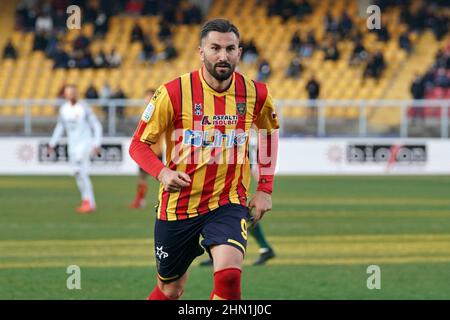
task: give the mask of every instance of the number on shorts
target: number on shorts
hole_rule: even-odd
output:
[[[241,219],[241,228],[242,230],[241,234],[244,239],[247,240],[247,223],[245,219]]]

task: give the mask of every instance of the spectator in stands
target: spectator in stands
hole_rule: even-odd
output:
[[[128,1],[125,8],[126,13],[134,15],[140,15],[143,9],[144,5],[142,0],[128,0]]]
[[[439,68],[437,71],[435,79],[435,86],[439,87],[446,88],[450,87],[450,80],[447,74],[447,72],[445,68]]]
[[[45,51],[45,50],[47,46],[47,39],[46,35],[41,32],[36,32],[34,36],[33,49],[33,51]]]
[[[315,35],[313,30],[310,30],[307,35],[306,42],[302,43],[301,47],[299,52],[301,57],[310,57],[313,53],[316,47],[317,41],[316,43]]]
[[[146,61],[150,63],[153,63],[155,58],[155,49],[151,41],[149,36],[144,36],[143,44],[141,54],[140,52],[140,57],[141,61]]]
[[[378,41],[385,42],[385,43],[389,41],[390,39],[390,34],[386,26],[382,23],[381,24],[381,28],[379,29],[373,29],[374,31],[377,35]]]
[[[298,54],[297,56],[293,58],[291,62],[286,71],[286,77],[292,78],[295,79],[299,79],[301,75],[301,73],[304,69],[304,67],[301,62],[300,56]]]
[[[263,58],[260,62],[258,66],[257,82],[258,81],[264,82],[270,77],[271,73],[271,69],[270,64],[268,60]]]
[[[142,42],[144,38],[144,33],[141,27],[137,21],[135,21],[131,33],[131,42],[133,42],[137,41]]]
[[[167,60],[171,60],[177,57],[178,54],[176,49],[171,38],[167,38],[165,42],[165,48],[163,52],[164,56],[163,55],[163,59]]]
[[[326,43],[325,47],[323,48],[325,55],[324,60],[329,60],[336,61],[339,59],[340,55],[339,50],[338,52],[337,44],[335,40],[330,38]]]
[[[424,80],[420,75],[416,73],[413,81],[410,88],[411,96],[412,94],[413,99],[424,99],[425,93],[425,84]]]
[[[193,4],[189,2],[187,4],[187,8],[185,9],[183,14],[184,18],[184,24],[189,24],[187,25],[194,24],[200,24],[203,20],[203,16],[202,12],[200,8],[197,4]]]
[[[167,21],[162,20],[160,24],[160,30],[158,34],[160,40],[163,42],[172,36],[172,33],[170,25]]]
[[[308,15],[312,13],[312,8],[310,3],[306,0],[294,0],[295,10],[295,14],[297,21],[303,20],[304,16]]]
[[[97,14],[97,15],[94,22],[95,27],[94,32],[94,36],[102,38],[104,38],[105,34],[106,34],[108,29],[109,17],[104,11],[100,10]]]
[[[257,61],[259,52],[255,44],[253,39],[252,39],[247,43],[243,42],[242,45],[243,50],[242,57],[242,61],[245,63],[249,63],[249,64],[253,63]]]
[[[290,43],[290,47],[289,49],[290,51],[299,52],[301,48],[302,44],[302,42],[299,29],[296,31],[295,31],[291,39]]]
[[[77,68],[93,68],[94,66],[94,64],[92,56],[89,50],[86,50],[82,52],[78,61],[77,62]]]
[[[60,40],[59,39],[57,34],[56,33],[52,33],[49,37],[47,43],[47,45],[45,51],[47,57],[51,58],[54,54],[56,51]]]
[[[58,45],[55,52],[54,53],[50,58],[52,58],[54,62],[53,68],[56,69],[61,68],[65,69],[68,68],[69,60],[69,56],[64,50],[62,46],[63,45]]]
[[[414,100],[420,99],[424,99],[425,95],[425,83],[424,79],[420,75],[416,73],[413,81],[411,85],[410,90],[412,96]],[[412,118],[413,124],[417,124],[419,120],[420,121],[423,121],[425,115],[424,110],[425,109],[421,107],[417,107],[413,106],[410,110],[410,114]]]
[[[24,1],[20,1],[16,8],[16,26],[18,30],[23,30],[27,32],[33,30],[34,30],[36,18],[37,18],[37,8],[34,2],[37,1],[31,1],[31,3]]]
[[[3,59],[17,59],[18,55],[17,56],[17,51],[13,44],[11,39],[9,39],[3,51]]]
[[[86,37],[80,30],[79,34],[73,43],[73,49],[76,51],[82,51],[86,50],[89,46],[90,45],[90,41],[88,37]]]
[[[98,6],[95,2],[91,1],[88,1],[84,7],[83,9],[83,16],[84,22],[89,23],[94,23],[96,18],[98,14]]]
[[[88,99],[98,99],[99,96],[97,91],[95,87],[92,82],[91,82],[85,93],[85,98]]]
[[[337,22],[332,15],[330,11],[327,11],[327,12],[324,19],[324,25],[325,31],[327,34],[336,35],[338,32],[338,24]]]
[[[160,9],[160,13],[162,17],[161,21],[167,23],[168,25],[175,24],[177,23],[176,18],[177,4],[173,1],[160,1],[159,5]]]
[[[317,105],[315,100],[319,98],[320,92],[320,86],[319,82],[315,79],[314,75],[312,75],[306,85],[305,88],[308,93],[308,100],[309,98],[308,104],[309,108],[308,109],[308,119],[307,117],[308,122],[313,122],[317,119],[318,111]]]
[[[145,0],[144,3],[142,13],[144,15],[149,15],[154,16],[158,14],[160,9],[159,2],[158,0]]]
[[[367,59],[368,55],[367,51],[364,46],[361,40],[359,38],[355,41],[357,41],[354,45],[354,47],[351,55],[349,61],[349,65],[351,66],[355,66],[359,65]]]
[[[37,17],[35,24],[35,32],[49,33],[53,31],[53,20],[49,13],[43,13]]]
[[[353,22],[346,11],[344,11],[341,16],[340,20],[338,24],[338,28],[341,40],[342,39],[347,39],[350,35],[352,31],[353,26]]]
[[[306,85],[306,89],[308,93],[308,99],[311,100],[315,100],[319,97],[320,91],[320,85],[319,83],[315,78],[313,74]]]
[[[404,31],[399,37],[399,47],[407,52],[408,56],[412,51],[412,45],[408,31]]]
[[[378,50],[370,57],[363,75],[364,75],[364,78],[370,77],[375,79],[379,79],[386,65],[385,64],[384,56],[380,50]]]
[[[116,68],[120,66],[122,61],[122,57],[120,53],[115,49],[117,48],[112,48],[109,54],[106,55],[106,60],[108,64],[108,66],[112,68]]]
[[[93,61],[95,69],[96,68],[103,68],[108,67],[108,64],[105,53],[104,53],[103,49],[100,49],[94,56]]]
[[[66,23],[67,21],[66,7],[63,9],[57,9],[55,12],[53,20],[53,28],[57,33],[64,32],[66,31],[67,27]]]

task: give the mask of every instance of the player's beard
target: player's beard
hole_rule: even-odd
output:
[[[231,64],[227,62],[220,62],[213,65],[214,64],[210,63],[205,57],[204,62],[204,64],[208,72],[217,80],[221,82],[226,80],[230,78],[234,71],[236,66],[235,64]],[[217,71],[217,67],[218,67],[221,66],[227,67],[228,68],[221,72]]]

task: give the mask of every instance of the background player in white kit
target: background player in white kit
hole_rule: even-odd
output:
[[[64,96],[66,101],[61,107],[59,113],[58,121],[49,144],[49,153],[55,153],[54,149],[58,141],[63,135],[65,130],[67,134],[69,160],[74,172],[75,178],[82,197],[82,205],[76,209],[79,213],[89,213],[95,211],[96,205],[91,181],[88,174],[88,170],[91,152],[99,154],[100,150],[102,134],[102,128],[101,124],[89,106],[84,102],[78,100],[78,93],[75,85],[67,85],[64,90]]]

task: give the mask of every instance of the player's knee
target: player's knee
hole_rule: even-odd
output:
[[[182,295],[184,291],[184,290],[183,286],[175,282],[171,283],[166,283],[160,282],[159,285],[161,290],[167,298],[172,299],[170,300],[175,300],[179,299]]]

